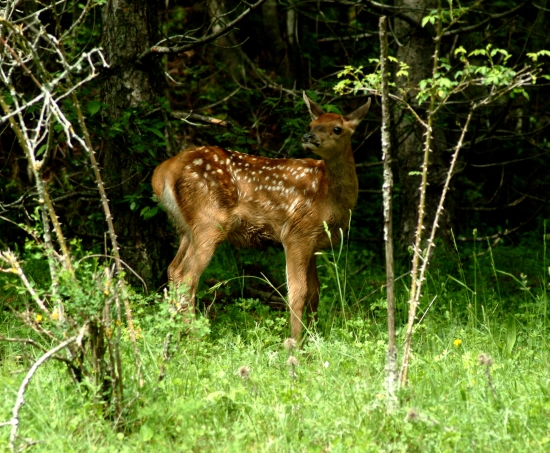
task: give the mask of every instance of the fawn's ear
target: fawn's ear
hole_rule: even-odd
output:
[[[303,91],[303,97],[306,105],[310,113],[312,120],[315,120],[325,113],[325,112],[306,95],[305,91]]]
[[[371,98],[369,98],[366,104],[360,107],[349,115],[344,116],[344,119],[349,125],[354,130],[360,122],[368,111],[371,103]]]

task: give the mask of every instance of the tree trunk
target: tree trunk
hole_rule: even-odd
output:
[[[276,0],[267,0],[262,6],[262,18],[266,40],[267,50],[270,54],[273,67],[278,68],[286,57],[286,45],[281,35],[279,24],[279,20]],[[287,61],[285,67],[288,74],[288,62]]]
[[[401,195],[401,216],[398,228],[402,245],[406,247],[414,244],[415,232],[418,216],[420,176],[411,172],[420,172],[423,154],[424,128],[408,115],[403,115],[403,110],[397,110],[395,120],[398,179]],[[432,9],[437,8],[437,3],[430,0],[398,0],[395,5],[402,7],[419,25],[414,26],[400,19],[395,18],[395,31],[400,43],[397,52],[397,59],[409,65],[409,82],[404,76],[396,80],[399,89],[408,89],[408,101],[422,117],[426,117],[422,107],[427,108],[427,102],[420,107],[415,100],[420,80],[431,78],[434,43],[429,29],[420,27],[421,19]],[[424,225],[431,227],[439,199],[446,172],[446,162],[442,152],[446,147],[445,136],[442,130],[435,127],[433,133],[433,142],[428,179],[428,188],[426,196],[426,212]],[[448,231],[452,211],[448,206],[440,222],[443,231]]]
[[[290,86],[296,85],[294,86],[299,89],[304,87],[304,80],[302,68],[302,59],[299,42],[298,27],[298,16],[295,4],[292,2],[286,13],[286,27],[287,41],[288,45],[287,49],[289,60],[289,66]]]
[[[120,119],[124,111],[130,108],[136,108],[144,105],[155,106],[163,93],[163,76],[159,60],[150,58],[140,64],[136,63],[137,56],[157,42],[157,2],[153,0],[109,0],[103,9],[103,45],[110,68],[104,79],[101,96],[102,102],[107,105],[104,111],[104,118],[107,124]],[[131,150],[126,142],[127,135],[122,133],[111,139],[105,140],[102,159],[103,171],[113,211],[114,225],[119,239],[121,258],[150,285],[155,286],[165,279],[163,275],[166,268],[164,257],[169,255],[162,253],[161,231],[162,216],[158,215],[146,221],[141,218],[139,209],[132,211],[125,197],[136,194],[141,184],[148,184],[152,170],[140,162],[140,156]],[[159,161],[165,157],[160,154]]]
[[[206,46],[206,51],[210,56],[211,61],[221,60],[232,75],[238,79],[242,79],[242,59],[240,52],[237,48],[241,44],[230,33],[218,39],[211,45]],[[207,0],[207,7],[210,20],[211,28],[212,33],[220,32],[227,23],[231,22],[231,16],[227,16],[227,9],[224,0]]]

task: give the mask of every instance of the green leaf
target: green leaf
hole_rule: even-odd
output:
[[[154,128],[149,128],[149,131],[153,133],[163,140],[165,139],[165,137],[163,133],[159,130]]]
[[[223,397],[227,396],[226,392],[221,390],[219,391],[215,391],[208,394],[205,398],[208,401],[218,401]]]
[[[4,97],[4,101],[5,101],[7,105],[11,106],[13,103],[13,99],[10,93],[8,92],[1,92],[0,95]]]
[[[423,27],[429,22],[433,25],[435,22],[435,16],[429,15],[425,17],[422,20],[421,26]]]
[[[90,115],[90,116],[94,116],[97,112],[98,113],[101,107],[101,106],[100,102],[96,101],[89,101],[87,105],[88,111]]]
[[[342,113],[338,107],[334,105],[330,104],[325,104],[324,103],[323,108],[326,113],[334,113],[339,114],[341,115]]]
[[[511,354],[517,339],[517,329],[516,322],[515,318],[510,314],[508,317],[506,329],[507,329],[506,347],[508,354]]]
[[[152,439],[154,434],[154,430],[147,424],[145,424],[141,426],[140,431],[140,436],[142,441],[144,442],[148,442]]]
[[[444,78],[444,77],[439,80],[439,84],[441,87],[445,87],[452,88],[453,84],[448,78]]]
[[[486,55],[487,55],[487,53],[485,49],[476,49],[468,54],[468,56]]]
[[[306,93],[309,98],[315,102],[319,101],[318,100],[318,96],[316,92],[314,91],[306,90]],[[346,70],[354,69],[351,66],[350,67],[346,67]]]
[[[150,219],[151,218],[157,214],[159,210],[158,206],[153,207],[145,206],[140,212],[140,216],[142,216],[144,220]]]
[[[41,146],[38,150],[36,154],[37,157],[42,155],[46,150],[47,148],[47,144],[45,144]]]
[[[462,54],[466,54],[467,52],[463,46],[459,46],[454,52],[454,55]]]

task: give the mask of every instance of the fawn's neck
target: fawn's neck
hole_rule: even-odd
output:
[[[358,182],[353,155],[350,144],[347,150],[330,159],[323,159],[325,166],[328,179],[329,189],[329,196],[334,204],[344,211],[348,211],[354,208],[356,204],[358,195]]]

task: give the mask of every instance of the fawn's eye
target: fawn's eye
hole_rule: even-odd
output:
[[[333,131],[338,135],[340,135],[342,132],[342,128],[338,127],[334,127]]]

